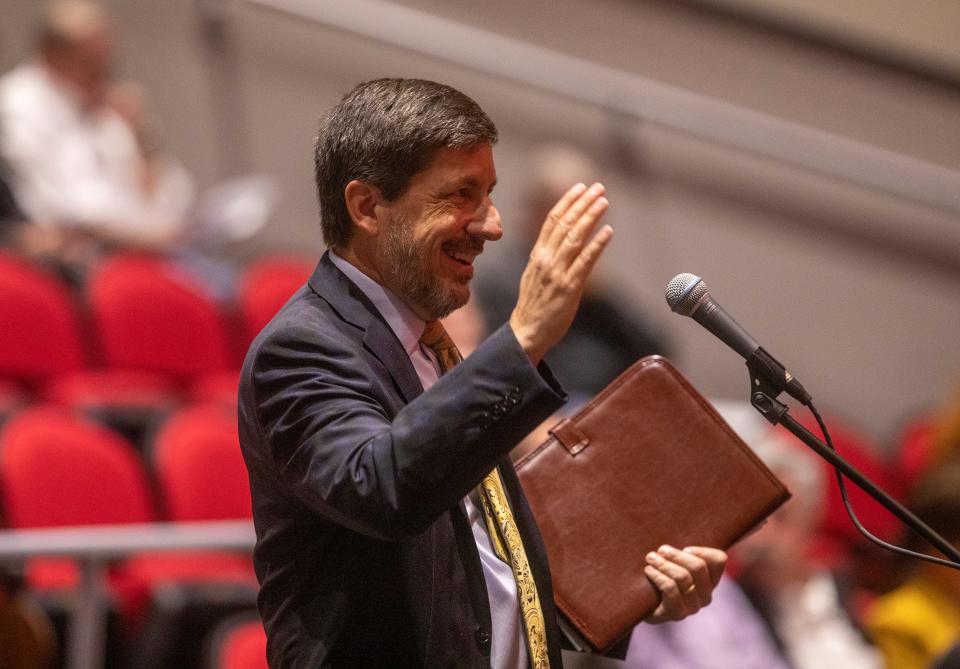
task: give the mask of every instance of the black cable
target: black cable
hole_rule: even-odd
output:
[[[843,503],[850,518],[857,530],[867,539],[880,547],[898,554],[927,561],[936,564],[960,570],[960,563],[946,559],[917,552],[891,544],[877,537],[864,527],[853,509],[849,500],[844,478],[840,470],[834,467]],[[807,406],[814,416],[820,428],[826,444],[831,450],[836,451],[826,425],[811,401]]]

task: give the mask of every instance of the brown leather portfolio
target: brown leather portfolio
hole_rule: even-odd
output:
[[[666,543],[679,548],[695,545],[729,548],[789,498],[789,492],[722,419],[716,411],[665,358],[650,355],[634,364],[577,413],[552,427],[549,439],[515,464],[546,545],[558,609],[594,649],[602,652],[624,636],[660,603],[658,592],[644,574],[645,554]]]

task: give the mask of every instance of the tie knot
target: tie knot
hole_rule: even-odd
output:
[[[448,349],[457,347],[439,320],[435,320],[427,323],[424,331],[420,338],[420,343],[435,351]]]
[[[443,373],[447,371],[462,360],[459,352],[455,344],[439,320],[435,320],[427,323],[426,327],[420,339],[420,343],[429,348],[436,354]]]

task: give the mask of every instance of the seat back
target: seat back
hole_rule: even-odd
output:
[[[65,284],[54,276],[23,260],[0,252],[0,376],[35,383],[56,375],[83,368],[85,360],[78,313],[68,289]]]
[[[185,407],[170,417],[156,434],[150,450],[151,462],[167,516],[173,521],[191,521],[250,518],[252,514],[248,475],[239,446],[236,411],[219,404],[212,403]]]
[[[209,666],[213,669],[267,669],[266,650],[266,636],[260,620],[241,614],[223,621],[214,631],[208,647]]]
[[[87,289],[87,297],[94,322],[99,349],[105,364],[110,367],[161,373],[182,382],[187,382],[203,374],[223,370],[230,366],[230,348],[223,317],[214,301],[207,297],[197,282],[160,259],[146,255],[124,254],[106,260],[92,272]]]
[[[298,257],[270,256],[256,261],[249,265],[241,282],[239,298],[247,346],[285,303],[309,278],[315,266],[315,262]]]
[[[148,522],[154,520],[148,480],[135,450],[125,439],[110,430],[59,407],[41,405],[24,411],[9,420],[0,434],[0,487],[7,523],[17,528]]]

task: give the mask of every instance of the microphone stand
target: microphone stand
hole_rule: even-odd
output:
[[[776,399],[783,389],[771,382],[766,363],[754,355],[747,359],[747,366],[751,381],[751,405],[772,424],[781,424],[799,439],[917,533],[938,549],[952,561],[960,563],[960,552],[919,518],[871,481],[822,441],[789,415],[787,406]]]

